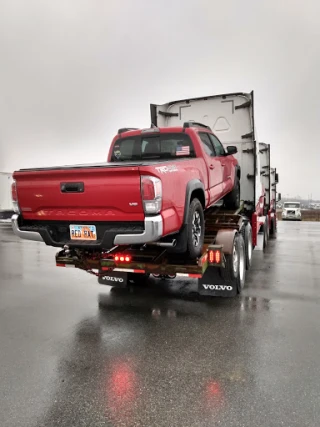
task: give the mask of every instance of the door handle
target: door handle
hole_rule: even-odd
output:
[[[223,163],[220,164],[222,165],[220,166],[225,167],[225,164]]]
[[[62,193],[80,193],[84,192],[84,183],[82,182],[65,182],[60,184],[60,188]]]
[[[209,167],[212,171],[215,167],[213,164],[210,164]]]

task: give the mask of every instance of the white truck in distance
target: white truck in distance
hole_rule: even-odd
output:
[[[282,220],[296,220],[301,221],[302,218],[301,213],[301,207],[300,202],[285,202],[283,207],[282,214]]]

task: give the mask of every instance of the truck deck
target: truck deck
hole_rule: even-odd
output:
[[[246,220],[242,213],[243,208],[233,211],[224,210],[223,207],[217,207],[211,208],[205,215],[206,232],[205,233],[205,242],[201,257],[196,260],[189,260],[178,254],[169,253],[167,248],[157,246],[145,245],[140,247],[122,246],[117,246],[106,252],[94,254],[88,257],[78,256],[76,251],[69,252],[64,249],[56,254],[56,265],[59,267],[76,267],[87,271],[92,274],[99,276],[105,275],[108,271],[144,274],[152,274],[158,276],[178,276],[193,278],[201,278],[210,264],[223,267],[224,265],[224,254],[222,244],[216,244],[217,233],[222,231],[235,230],[239,231]]]

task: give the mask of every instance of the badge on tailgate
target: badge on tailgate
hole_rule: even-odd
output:
[[[93,241],[97,240],[96,227],[93,225],[70,225],[70,236],[71,240],[82,240]]]

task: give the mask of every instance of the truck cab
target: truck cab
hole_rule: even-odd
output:
[[[283,206],[282,215],[282,220],[294,220],[301,221],[302,217],[301,212],[301,207],[300,202],[285,202]]]

